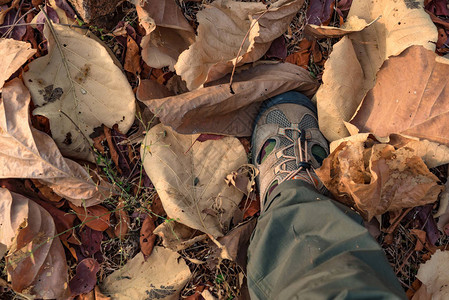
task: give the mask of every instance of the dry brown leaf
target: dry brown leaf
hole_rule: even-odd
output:
[[[449,268],[449,251],[445,251],[437,250],[431,257],[431,259],[425,263],[420,265],[418,272],[417,277],[423,284],[421,288],[426,289],[427,295],[432,296],[426,299],[448,299],[449,295],[449,274],[447,271]],[[422,300],[427,298],[421,296],[421,298],[412,298],[417,300],[420,299]]]
[[[135,75],[136,75],[140,74],[141,70],[140,59],[140,49],[136,42],[135,41],[131,36],[127,36],[127,45],[125,58],[124,67],[125,70]]]
[[[181,52],[185,50],[193,43],[195,35],[193,29],[185,18],[180,8],[174,0],[136,0],[136,8],[141,25],[146,29],[146,35],[142,39],[141,43],[142,51],[142,59],[150,66],[154,68],[161,68],[167,66],[174,71],[174,66]]]
[[[366,93],[374,86],[376,75],[385,60],[392,56],[398,55],[407,48],[413,45],[420,45],[434,52],[437,39],[437,29],[423,8],[423,0],[408,1],[374,0],[372,1],[354,1],[348,17],[355,16],[369,23],[381,16],[381,18],[362,31],[349,34],[338,43],[334,45],[334,51],[340,47],[340,52],[332,53],[326,63],[323,78],[323,84],[317,92],[317,104],[320,129],[329,141],[333,141],[349,135],[342,121],[349,121],[356,111]],[[339,45],[343,42],[347,45]],[[407,73],[413,73],[408,69]]]
[[[129,216],[126,210],[125,209],[125,205],[124,200],[120,197],[119,202],[119,203],[116,208],[115,213],[116,218],[118,221],[116,225],[114,230],[115,236],[116,236],[120,239],[124,239],[129,230],[130,220]]]
[[[396,210],[435,202],[443,187],[437,184],[440,180],[430,172],[420,157],[416,156],[413,149],[401,148],[396,150],[393,146],[385,144],[376,144],[369,141],[346,141],[340,144],[323,163],[322,167],[316,170],[317,174],[336,199],[348,205],[354,206],[369,221],[373,216]]]
[[[36,50],[31,48],[31,45],[28,43],[11,39],[0,38],[0,64],[1,68],[0,73],[0,91],[1,91],[5,81],[31,57],[36,53]]]
[[[141,250],[145,257],[151,255],[151,254],[153,250],[156,238],[156,237],[153,232],[154,232],[155,228],[154,219],[149,215],[148,214],[142,224],[142,226],[140,232],[140,238],[139,242]]]
[[[180,55],[175,67],[176,71],[186,82],[189,90],[193,90],[208,82],[216,80],[224,76],[232,70],[234,64],[241,65],[259,60],[268,50],[272,42],[286,31],[291,21],[303,4],[303,0],[280,0],[271,5],[268,10],[263,3],[248,3],[229,0],[216,0],[203,10],[198,12],[197,17],[199,23],[198,32],[195,43]],[[237,59],[240,47],[242,47],[241,53]]]
[[[449,90],[446,75],[449,71],[449,59],[439,57],[432,51],[427,50],[420,46],[412,46],[399,56],[390,58],[382,67],[378,74],[377,84],[366,96],[360,108],[350,123],[356,126],[363,132],[371,132],[379,136],[387,136],[392,133],[399,133],[425,139],[449,146],[449,137],[447,133],[446,123],[449,115]]]
[[[67,265],[64,250],[57,235],[56,227],[50,214],[36,203],[21,195],[10,192],[6,189],[0,188],[0,253],[2,248],[9,249],[6,258],[6,269],[14,291],[37,298],[50,299],[65,299],[69,296],[68,285]]]
[[[212,83],[214,85],[176,96],[153,100],[146,102],[151,111],[159,117],[162,123],[170,126],[180,133],[197,133],[202,132],[241,136],[251,136],[254,120],[258,113],[261,102],[276,95],[292,90],[297,90],[311,97],[318,87],[316,82],[304,68],[288,63],[280,64],[261,64],[239,73],[234,77],[233,89],[235,94],[230,93],[229,82],[229,76]]]
[[[155,99],[159,99],[175,95],[171,92],[163,85],[154,80],[150,80],[146,79],[145,80],[141,80],[137,89],[136,94],[138,100],[144,103],[146,103],[151,100]]]
[[[238,206],[242,197],[242,193],[233,187],[228,187],[224,179],[226,175],[237,169],[242,165],[247,163],[246,152],[238,139],[229,136],[219,140],[211,140],[200,143],[194,143],[199,135],[182,135],[163,125],[159,124],[152,128],[146,136],[141,149],[141,156],[145,170],[155,187],[160,197],[165,210],[170,218],[174,218],[179,222],[190,227],[215,236],[222,236],[227,230],[232,217]]]
[[[83,167],[71,160],[67,159],[62,156],[52,138],[42,132],[30,127],[29,122],[29,111],[30,95],[20,79],[14,79],[4,86],[0,108],[0,166],[0,178],[34,178],[49,186],[57,194],[77,205],[83,205],[90,206],[101,202],[111,195],[112,187],[103,181],[99,184],[95,183],[91,178],[89,174]]]
[[[326,37],[334,38],[343,36],[354,32],[358,32],[364,29],[372,24],[375,20],[369,23],[368,24],[365,20],[353,15],[353,16],[347,18],[346,22],[339,28],[330,26],[320,25],[320,26],[312,24],[307,24],[305,28],[305,33],[313,36],[316,38],[328,38]]]
[[[80,207],[69,203],[71,209],[73,209],[80,221],[84,223],[87,226],[95,230],[100,231],[104,231],[109,228],[110,222],[109,223],[111,213],[104,207],[99,205],[92,206],[88,207]]]
[[[109,295],[113,299],[121,300],[150,299],[178,300],[181,290],[189,279],[191,274],[189,268],[179,254],[163,247],[155,247],[150,257],[146,261],[142,253],[139,253],[132,259],[121,269],[116,271],[107,277],[103,282],[101,288],[104,294]]]
[[[387,137],[381,137],[368,133],[358,133],[346,138],[339,139],[330,143],[330,151],[332,152],[342,143],[346,141],[359,142],[364,142],[369,138],[374,139],[382,143],[388,143],[396,148],[407,148],[412,149],[417,156],[421,157],[428,168],[432,168],[449,163],[449,147],[433,142],[426,140],[398,134],[392,134]]]
[[[63,154],[77,158],[93,160],[91,145],[93,141],[90,136],[96,127],[105,126],[112,128],[114,124],[118,124],[120,132],[127,132],[134,120],[135,104],[135,98],[132,89],[123,73],[115,64],[109,53],[103,45],[88,37],[72,30],[69,27],[53,24],[54,31],[46,24],[44,28],[44,34],[48,41],[48,55],[38,58],[29,64],[29,70],[23,74],[25,83],[30,90],[35,105],[40,106],[34,110],[33,114],[46,116],[50,121],[53,138]]]
[[[159,236],[162,240],[163,246],[174,251],[180,251],[185,249],[200,241],[205,240],[208,236],[205,234],[199,235],[199,231],[191,228],[180,223],[175,221],[168,221],[161,224],[154,230],[154,234]]]

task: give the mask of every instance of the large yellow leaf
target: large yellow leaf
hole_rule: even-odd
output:
[[[215,236],[222,236],[227,230],[232,217],[242,198],[242,193],[233,187],[229,187],[224,180],[226,175],[236,170],[242,165],[247,163],[246,153],[240,141],[233,137],[225,137],[219,140],[210,140],[203,142],[195,141],[199,135],[182,135],[159,123],[148,132],[142,145],[141,154],[145,170],[157,190],[165,210],[168,216],[187,226]]]
[[[43,30],[48,42],[49,54],[39,58],[29,64],[29,71],[23,74],[25,83],[30,90],[34,104],[38,106],[33,112],[33,114],[43,115],[50,119],[50,126],[54,140],[64,155],[84,159],[94,159],[90,146],[93,142],[91,137],[96,127],[104,125],[111,127],[117,123],[121,132],[126,132],[134,122],[135,103],[134,94],[125,76],[115,64],[105,47],[89,37],[76,32],[65,26],[53,24],[54,30],[46,24]]]
[[[31,127],[29,123],[29,110],[30,94],[20,79],[15,79],[4,86],[0,108],[0,178],[32,178],[37,179],[52,188],[54,192],[79,206],[91,206],[101,202],[110,196],[111,186],[104,182],[97,184],[91,179],[87,171],[77,163],[62,156],[52,138],[46,134]]]
[[[8,249],[8,254],[6,258],[6,268],[14,291],[42,299],[67,299],[68,295],[68,282],[67,265],[64,250],[59,240],[54,222],[50,214],[39,205],[23,196],[11,192],[6,189],[0,188],[0,245]]]
[[[122,268],[109,275],[103,282],[101,288],[104,294],[108,295],[117,300],[155,299],[174,300],[180,299],[179,295],[182,289],[189,279],[191,275],[189,268],[179,254],[171,250],[160,247],[155,247],[151,255],[145,260],[143,253],[139,253]]]
[[[357,109],[366,93],[374,86],[377,73],[384,61],[391,57],[399,54],[412,45],[420,45],[434,52],[437,39],[437,31],[429,16],[423,9],[423,0],[409,1],[375,0],[371,1],[359,0],[354,0],[351,7],[348,17],[356,16],[368,23],[380,17],[376,22],[359,32],[355,32],[348,35],[348,39],[344,39],[335,45],[333,49],[338,49],[340,45],[344,43],[344,48],[349,50],[332,53],[325,65],[325,70],[323,76],[323,84],[317,92],[317,104],[320,129],[328,140],[332,141],[349,135],[342,121],[349,121]]]
[[[397,57],[393,57],[386,61],[379,72],[377,82],[373,89],[367,94],[351,123],[359,128],[361,132],[371,132],[382,137],[387,136],[392,133],[399,133],[425,139],[449,146],[449,135],[447,130],[449,114],[449,81],[447,77],[449,70],[449,60],[438,56],[432,51],[427,50],[421,46],[412,46]]]
[[[216,0],[197,14],[199,24],[196,42],[180,55],[175,66],[176,72],[187,82],[187,87],[191,90],[198,88],[204,83],[219,79],[231,71],[235,62],[239,65],[256,61],[262,57],[270,47],[272,41],[284,33],[291,21],[303,4],[303,0],[280,0],[271,5],[267,12],[266,6],[261,3],[249,3],[226,0]],[[238,58],[239,50],[243,42],[242,50]]]

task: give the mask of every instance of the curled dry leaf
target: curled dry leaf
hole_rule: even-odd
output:
[[[211,140],[199,143],[194,143],[199,135],[182,135],[163,125],[159,124],[152,128],[146,136],[141,149],[141,156],[145,170],[155,187],[160,197],[165,210],[170,218],[175,218],[181,223],[190,227],[215,236],[222,236],[227,230],[232,217],[242,197],[242,193],[233,187],[228,187],[224,179],[226,175],[247,162],[245,150],[239,140],[230,136],[219,140]]]
[[[195,43],[180,55],[175,67],[176,71],[186,82],[189,90],[196,89],[205,83],[219,79],[231,71],[234,63],[241,65],[259,60],[268,50],[272,42],[286,31],[291,21],[303,4],[303,0],[281,0],[274,3],[267,9],[263,3],[254,3],[238,2],[230,0],[216,0],[203,10],[198,12],[197,17],[199,23],[198,32]],[[241,47],[239,58],[237,56]]]
[[[142,39],[141,43],[142,51],[142,59],[150,66],[154,68],[161,68],[167,66],[174,71],[174,66],[181,52],[185,50],[193,43],[195,35],[193,29],[185,18],[180,8],[174,0],[136,0],[136,8],[141,25],[146,29],[146,35]]]
[[[302,68],[289,63],[279,64],[261,64],[235,74],[233,86],[234,94],[230,93],[229,82],[229,75],[213,83],[213,85],[180,95],[147,101],[146,103],[153,113],[159,117],[162,123],[170,126],[180,133],[195,133],[202,132],[241,136],[251,136],[254,122],[259,110],[261,102],[276,95],[292,90],[297,90],[311,97],[318,87],[316,81]]]
[[[124,74],[115,64],[107,49],[93,39],[72,30],[68,27],[55,24],[50,27],[47,22],[44,28],[44,33],[48,43],[48,55],[38,58],[29,64],[29,71],[23,74],[25,83],[30,90],[34,104],[40,106],[34,110],[33,114],[46,116],[50,121],[53,138],[63,154],[77,158],[93,160],[91,146],[93,142],[91,136],[95,128],[105,125],[110,128],[117,123],[121,132],[127,132],[134,120],[135,105],[134,94]]]
[[[340,37],[354,32],[358,32],[364,29],[370,25],[378,19],[374,20],[368,24],[364,19],[361,19],[356,16],[350,16],[346,21],[340,28],[330,26],[320,25],[321,26],[311,24],[307,24],[305,28],[305,33],[313,36],[316,38],[324,38],[328,37],[333,38]]]
[[[432,168],[449,163],[449,147],[433,142],[426,140],[398,134],[392,134],[387,137],[381,137],[368,133],[356,133],[354,135],[334,141],[330,143],[330,151],[332,152],[342,143],[346,141],[357,142],[364,142],[369,138],[382,143],[387,143],[395,147],[396,149],[401,148],[408,148],[414,151],[415,155],[421,157],[428,168]]]
[[[140,49],[135,40],[130,36],[128,36],[127,39],[127,45],[125,58],[124,69],[129,72],[135,75],[136,75],[140,74],[141,70],[140,59]]]
[[[438,185],[439,179],[430,172],[420,157],[416,156],[413,150],[405,147],[396,150],[393,146],[385,144],[375,144],[373,140],[357,141],[347,141],[340,144],[323,163],[322,167],[316,170],[317,174],[336,199],[348,205],[355,206],[368,221],[374,216],[390,211],[427,204],[435,202],[443,187]],[[365,144],[371,146],[365,149]]]
[[[206,234],[202,234],[197,230],[193,229],[178,222],[174,221],[168,221],[161,224],[154,230],[154,234],[160,237],[162,241],[163,246],[174,251],[180,251],[185,249],[200,241],[204,240],[208,237]]]
[[[392,56],[398,55],[407,48],[413,45],[420,45],[434,52],[437,39],[437,30],[430,18],[423,8],[423,0],[411,1],[372,0],[374,1],[355,1],[352,5],[348,17],[356,16],[369,23],[381,16],[383,16],[370,26],[361,31],[349,34],[338,43],[334,45],[334,49],[326,63],[323,75],[323,84],[317,92],[317,104],[320,129],[330,142],[349,135],[342,121],[349,121],[356,111],[366,93],[374,86],[376,75],[385,60]],[[412,73],[409,68],[406,73]],[[393,82],[397,82],[397,77]]]
[[[412,46],[397,57],[393,57],[386,61],[379,72],[376,85],[366,96],[351,123],[359,128],[361,132],[371,132],[380,136],[387,136],[392,133],[399,133],[425,139],[449,146],[449,137],[447,133],[447,125],[449,113],[449,87],[446,75],[449,71],[449,59],[438,57],[435,53],[420,46]],[[402,88],[397,88],[398,84]]]
[[[154,299],[175,300],[179,299],[180,292],[189,279],[191,274],[189,268],[179,254],[163,247],[155,247],[150,257],[145,261],[143,254],[139,253],[132,259],[121,269],[116,271],[110,275],[104,280],[101,288],[104,294],[111,296],[112,299],[128,300],[141,299]]]
[[[21,80],[15,79],[4,86],[0,108],[0,166],[0,178],[34,178],[49,186],[56,193],[77,205],[82,205],[91,206],[102,201],[111,195],[112,187],[103,181],[98,184],[91,179],[89,174],[83,167],[71,160],[67,159],[62,156],[52,138],[42,132],[30,127],[28,110],[30,99],[29,93]]]
[[[105,231],[109,227],[110,223],[110,217],[111,213],[104,207],[100,205],[96,205],[88,207],[80,207],[73,204],[69,203],[71,209],[73,209],[80,221],[84,223],[87,226],[95,230],[100,231]]]
[[[145,257],[150,256],[153,250],[156,238],[156,235],[153,233],[156,227],[154,223],[154,219],[149,215],[147,215],[142,224],[142,227],[140,231],[140,240],[139,240],[141,251],[144,255]]]
[[[0,188],[0,250],[7,248],[8,252],[6,259],[6,269],[14,291],[37,298],[50,299],[64,299],[68,297],[67,266],[64,250],[57,235],[56,227],[50,214],[36,203],[21,195],[10,192],[6,189]]]
[[[36,53],[36,50],[31,48],[31,46],[29,43],[18,41],[11,39],[0,38],[0,53],[2,54],[0,57],[0,66],[2,66],[0,72],[0,92],[5,81],[31,57]]]
[[[447,271],[449,267],[449,251],[445,251],[437,250],[431,257],[431,259],[425,263],[420,265],[418,272],[417,277],[424,285],[420,288],[425,288],[428,295],[431,296],[430,299],[447,299],[449,296],[449,274]]]

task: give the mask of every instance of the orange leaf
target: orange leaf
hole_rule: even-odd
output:
[[[98,205],[93,206],[89,207],[79,207],[69,202],[70,207],[75,211],[78,218],[87,226],[95,230],[100,231],[105,231],[109,227],[110,223],[110,213],[105,207]]]

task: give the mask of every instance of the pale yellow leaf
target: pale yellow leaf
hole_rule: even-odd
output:
[[[0,106],[0,166],[0,178],[32,178],[37,179],[52,188],[54,192],[79,206],[91,206],[101,202],[111,195],[111,186],[103,181],[98,185],[90,178],[89,174],[85,169],[75,162],[62,156],[52,138],[46,134],[31,127],[29,123],[29,112],[30,94],[20,79],[15,79],[6,84],[3,90]]]
[[[230,0],[217,0],[198,13],[198,35],[194,44],[181,54],[175,66],[176,71],[186,82],[190,90],[196,89],[205,83],[219,79],[231,71],[234,63],[241,65],[259,60],[269,48],[272,41],[284,33],[291,21],[303,4],[303,0],[284,0],[274,3],[267,11],[266,6],[261,3],[254,3],[238,2]],[[242,50],[237,58],[241,45]]]
[[[103,282],[101,288],[103,293],[116,300],[156,299],[173,300],[178,300],[181,290],[190,278],[191,274],[189,268],[179,254],[171,250],[156,246],[147,261],[140,252],[122,268],[109,275]]]
[[[449,251],[444,251],[438,250],[430,257],[432,258],[420,266],[418,271],[417,278],[423,283],[423,287],[425,287],[428,294],[431,295],[431,299],[436,300],[441,300],[448,299],[449,295],[449,274],[447,271],[449,268]]]
[[[225,137],[219,140],[211,140],[203,142],[195,141],[199,135],[183,135],[175,132],[169,127],[159,124],[152,128],[148,133],[142,145],[141,154],[145,170],[155,187],[160,197],[165,210],[168,216],[187,226],[215,236],[221,236],[229,229],[228,227],[235,210],[237,210],[243,194],[233,187],[229,187],[224,180],[225,176],[247,162],[246,153],[240,141],[233,137]]]
[[[84,35],[78,33],[65,26],[53,24],[54,32],[53,33],[47,23],[44,28],[44,33],[48,41],[49,54],[39,58],[29,64],[29,71],[23,74],[25,83],[30,90],[34,104],[38,106],[32,114],[45,116],[49,119],[53,138],[64,155],[84,159],[94,160],[90,145],[94,143],[90,136],[94,133],[95,128],[104,125],[108,127],[118,124],[120,132],[126,132],[134,122],[135,103],[134,94],[124,74],[116,65],[106,49],[96,41]]]
[[[363,19],[361,19],[356,16],[348,17],[346,21],[340,28],[331,26],[308,24],[306,25],[305,30],[306,34],[310,34],[317,38],[321,38],[332,37],[330,38],[340,37],[346,35],[350,33],[357,32],[362,30],[369,26],[377,20],[371,21],[373,22],[368,23]]]
[[[31,45],[28,43],[11,39],[0,38],[0,92],[5,81],[22,65],[32,56],[35,54],[36,50],[31,48]]]

